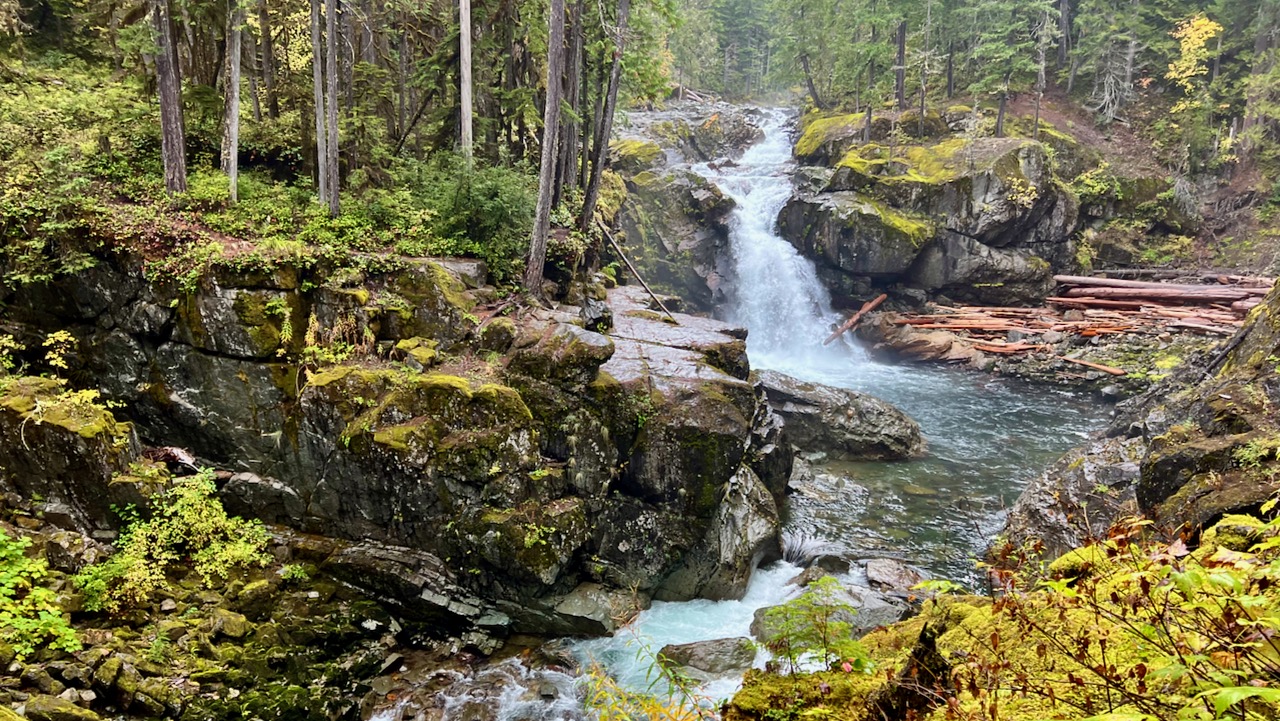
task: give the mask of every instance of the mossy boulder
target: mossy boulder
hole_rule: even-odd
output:
[[[820,272],[839,292],[846,292],[838,276],[884,285],[898,280],[932,293],[944,293],[987,305],[1037,301],[1050,290],[1052,270],[1070,267],[1074,260],[1070,237],[1076,225],[1077,209],[1073,196],[1055,181],[1044,144],[1020,138],[949,138],[934,142],[893,146],[875,142],[851,145],[836,162],[821,190],[801,189],[783,209],[778,222],[783,235],[804,254],[819,262]]]
[[[69,390],[62,382],[42,377],[11,377],[0,379],[0,486],[28,498],[38,498],[80,530],[109,529],[119,522],[111,507],[143,502],[139,489],[131,484],[114,482],[117,475],[128,475],[130,465],[140,459],[140,446],[132,425],[117,420],[112,411],[90,392]]]
[[[180,342],[208,352],[243,359],[267,359],[279,354],[296,352],[301,349],[307,322],[302,297],[295,292],[285,291],[233,288],[211,285],[183,298],[179,304],[174,336]]]
[[[779,220],[782,235],[803,254],[850,275],[887,278],[900,276],[908,270],[923,244],[933,237],[936,229],[934,222],[925,216],[899,211],[870,196],[853,191],[794,196],[783,208]]]
[[[714,185],[701,176],[688,171],[677,171],[659,175],[647,172],[627,178],[627,198],[621,209],[619,221],[625,233],[621,240],[625,251],[641,275],[658,292],[682,298],[694,307],[709,310],[714,300],[723,294],[722,284],[728,272],[721,265],[723,252],[728,240],[727,217],[736,204]]]
[[[656,169],[665,162],[665,154],[661,147],[656,143],[643,140],[617,140],[610,144],[610,165],[617,172],[633,175],[642,172]]]

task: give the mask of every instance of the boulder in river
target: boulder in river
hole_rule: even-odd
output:
[[[835,621],[850,624],[851,635],[857,638],[876,628],[897,622],[908,614],[909,608],[899,600],[871,589],[845,585],[830,597],[834,604],[848,607],[848,610],[840,610],[831,615]],[[778,619],[770,617],[770,611],[782,606],[771,606],[759,609],[755,612],[750,629],[753,637],[762,644],[768,644],[782,635]]]
[[[873,587],[883,591],[898,594],[909,593],[912,588],[927,578],[924,573],[898,560],[884,558],[868,559],[865,570],[868,581]]]
[[[748,637],[738,637],[679,644],[670,644],[663,647],[658,654],[662,662],[690,668],[712,675],[718,675],[743,671],[751,667],[754,662],[757,651],[756,646]]]
[[[824,452],[833,457],[854,460],[889,460],[910,458],[921,454],[924,449],[924,441],[918,424],[897,408],[879,399],[854,391],[799,380],[775,371],[760,371],[758,377],[770,404],[785,420],[789,440],[803,451]]]

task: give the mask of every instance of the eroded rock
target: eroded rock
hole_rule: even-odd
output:
[[[801,381],[774,371],[759,371],[758,376],[771,405],[787,424],[787,435],[791,442],[803,450],[825,452],[834,457],[857,460],[883,460],[908,458],[923,453],[924,443],[918,424],[903,413],[884,401],[854,391]]]

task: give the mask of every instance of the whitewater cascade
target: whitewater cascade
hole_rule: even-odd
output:
[[[832,311],[830,294],[818,278],[812,261],[800,255],[795,248],[775,231],[778,215],[792,193],[791,113],[778,109],[761,110],[764,139],[747,150],[737,163],[701,164],[692,168],[716,185],[737,204],[730,221],[730,251],[734,280],[732,295],[722,313],[727,321],[748,328],[748,347],[753,367],[767,367],[785,371],[850,362],[852,347],[843,343],[826,348],[821,345],[840,316]]]

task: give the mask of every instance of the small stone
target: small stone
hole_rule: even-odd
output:
[[[1067,338],[1062,332],[1051,330],[1043,332],[1042,337],[1044,343],[1055,345],[1061,342]]]
[[[26,685],[37,687],[42,693],[54,696],[59,695],[66,689],[65,685],[55,679],[42,667],[33,665],[27,667],[20,678]]]
[[[249,623],[244,615],[225,609],[215,609],[210,617],[211,627],[211,634],[220,635],[233,639],[239,639],[245,637],[249,631]]]
[[[114,683],[124,662],[119,657],[113,656],[103,661],[98,667],[94,674],[94,680],[97,685],[104,688],[110,688]]]
[[[171,612],[176,610],[178,605],[176,601],[170,597],[162,601],[160,605],[160,610],[163,612]]]
[[[66,688],[62,693],[58,694],[58,698],[70,702],[74,704],[78,704],[80,700],[80,694],[76,689],[70,688]]]
[[[549,682],[544,682],[539,685],[538,693],[541,698],[545,700],[552,700],[558,698],[559,692],[555,685]]]
[[[394,684],[393,680],[387,676],[381,676],[372,680],[370,686],[374,693],[384,697],[391,692]]]
[[[79,700],[82,705],[89,706],[98,698],[98,694],[94,690],[89,689],[78,690]]]

